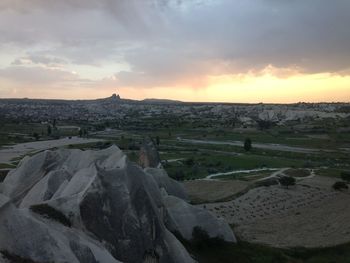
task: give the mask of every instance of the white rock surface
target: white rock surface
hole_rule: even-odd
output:
[[[171,195],[175,196],[184,200],[188,200],[188,197],[185,190],[184,186],[178,182],[169,177],[164,169],[152,168],[145,168],[144,171],[152,176],[157,183],[159,188],[164,188],[169,195]]]
[[[218,237],[222,238],[228,242],[236,242],[236,239],[229,226],[224,219],[220,218],[218,219],[211,213],[209,211],[192,206],[184,201],[174,196],[168,196],[164,195],[163,197],[165,205],[167,209],[167,225],[170,230],[181,234],[182,237],[188,240],[192,240],[192,233],[194,228],[198,226],[207,231],[208,235],[213,238]]]
[[[102,151],[60,150],[42,152],[32,157],[23,159],[18,167],[7,176],[0,189],[0,251],[7,251],[14,255],[40,262],[101,262],[132,262],[188,263],[195,262],[183,246],[170,231],[178,230],[189,239],[195,225],[201,226],[212,236],[222,235],[227,241],[235,241],[232,231],[227,224],[205,211],[191,206],[183,200],[187,197],[181,185],[168,177],[164,170],[152,168],[144,171],[137,164],[128,161],[126,157],[115,145]],[[172,217],[172,225],[166,221]]]

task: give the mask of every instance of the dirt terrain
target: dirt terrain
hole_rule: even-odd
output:
[[[184,184],[186,191],[188,194],[192,203],[198,204],[208,202],[212,203],[213,202],[217,202],[231,199],[238,194],[246,190],[251,184],[250,182],[235,180],[220,181],[218,180],[194,180],[192,181],[185,181]]]
[[[350,198],[350,191],[339,192],[332,190],[331,186],[335,180],[327,177],[314,176],[314,177],[299,181],[296,186],[285,189],[278,185],[255,188],[250,190],[245,194],[231,201],[216,203],[210,203],[198,205],[204,208],[208,209],[219,217],[225,218],[229,223],[233,225],[236,235],[243,240],[256,243],[261,243],[277,247],[320,247],[331,246],[348,242],[350,241],[350,212],[349,208]]]

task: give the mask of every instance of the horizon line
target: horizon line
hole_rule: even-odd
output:
[[[205,104],[277,104],[286,105],[291,104],[289,105],[296,104],[349,104],[350,101],[313,101],[305,102],[307,101],[289,102],[234,102],[212,101],[190,101],[173,99],[165,98],[148,98],[140,99],[124,98],[120,97],[120,100],[126,100],[138,102],[143,102],[149,100],[155,100],[156,102],[167,101],[174,103],[182,103]],[[14,97],[0,97],[0,100],[31,100],[66,101],[87,101],[102,100],[112,98],[114,95],[119,96],[115,93],[108,97],[88,98],[70,98],[72,99],[64,98],[46,98]]]

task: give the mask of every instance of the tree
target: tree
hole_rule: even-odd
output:
[[[52,132],[51,126],[49,124],[47,127],[47,135],[50,136]]]
[[[40,137],[38,133],[34,132],[33,134],[33,138],[34,137],[36,141],[38,141]]]
[[[244,148],[246,151],[250,151],[252,147],[252,142],[250,138],[246,138],[244,142]]]
[[[205,249],[215,247],[221,247],[226,243],[224,239],[221,235],[214,237],[210,237],[210,236],[206,230],[201,227],[197,226],[195,226],[192,231],[192,236],[191,243],[198,249]]]
[[[185,175],[183,171],[181,170],[176,170],[175,173],[175,179],[178,181],[183,181],[185,177]]]
[[[195,163],[193,158],[189,158],[184,161],[187,166],[193,166],[194,164]]]
[[[350,171],[344,171],[341,173],[341,176],[342,180],[343,180],[349,183],[350,181]]]
[[[279,183],[283,186],[284,186],[288,189],[289,186],[294,185],[295,185],[296,180],[295,179],[294,177],[287,176],[283,176],[279,178]]]
[[[257,123],[259,127],[260,131],[261,130],[269,129],[273,124],[273,122],[266,120],[258,120]]]
[[[344,182],[338,181],[339,182],[335,182],[332,187],[334,190],[344,190],[348,189],[348,185]]]

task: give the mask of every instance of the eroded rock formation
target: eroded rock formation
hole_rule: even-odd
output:
[[[41,152],[32,157],[23,158],[17,169],[10,172],[0,187],[0,249],[3,260],[10,255],[39,262],[82,262],[87,263],[94,262],[150,262],[183,263],[195,261],[173,234],[174,232],[179,233],[186,239],[191,239],[192,229],[196,226],[203,227],[212,237],[221,236],[229,242],[235,242],[233,233],[225,222],[217,219],[210,213],[193,207],[186,202],[187,196],[182,186],[167,176],[164,170],[157,168],[143,169],[128,159],[115,145],[102,151],[61,150]]]

